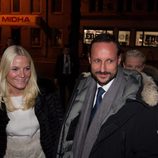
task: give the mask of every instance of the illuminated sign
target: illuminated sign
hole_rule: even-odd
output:
[[[37,25],[36,22],[37,17],[40,17],[36,15],[0,15],[0,25],[12,25],[17,26],[21,25],[26,26],[33,26]]]

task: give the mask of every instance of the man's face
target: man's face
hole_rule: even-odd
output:
[[[141,58],[137,57],[129,56],[129,58],[128,56],[123,64],[124,68],[132,70],[136,70],[140,72],[143,70],[144,66],[143,60]]]
[[[121,58],[117,54],[117,49],[116,44],[115,44],[112,42],[98,42],[93,44],[91,50],[91,54],[89,58],[89,62],[91,65],[91,71],[93,76],[98,82],[102,86],[106,84],[114,78],[117,72],[118,66],[120,63]]]

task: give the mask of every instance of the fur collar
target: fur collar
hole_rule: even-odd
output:
[[[141,93],[142,100],[147,104],[152,107],[157,105],[158,103],[158,88],[152,77],[147,75],[146,73],[142,72],[141,73],[143,80],[143,89]],[[91,74],[89,72],[87,73],[86,72],[82,73],[83,75],[83,77],[87,77]]]
[[[158,103],[158,88],[152,77],[147,75],[148,74],[146,74],[142,72],[141,72],[143,80],[143,89],[141,93],[142,98],[144,102],[148,104],[150,106],[156,106]]]

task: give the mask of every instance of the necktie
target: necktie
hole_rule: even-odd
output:
[[[90,121],[90,123],[93,118],[102,100],[102,96],[105,91],[101,86],[100,88],[99,86],[98,91],[95,104],[91,112]]]

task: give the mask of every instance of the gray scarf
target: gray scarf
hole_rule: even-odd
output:
[[[140,83],[140,75],[134,76],[137,74],[129,74],[123,71],[121,67],[119,67],[117,75],[114,81],[109,89],[104,96],[99,109],[97,111],[90,125],[88,131],[87,129],[89,121],[90,114],[93,103],[94,96],[96,89],[96,82],[92,77],[89,82],[89,86],[87,92],[88,92],[85,100],[83,104],[80,118],[77,130],[75,136],[73,146],[73,157],[76,158],[88,158],[92,148],[96,140],[102,125],[112,114],[114,114],[124,105],[127,98],[135,99],[136,95],[136,93],[138,90]]]

